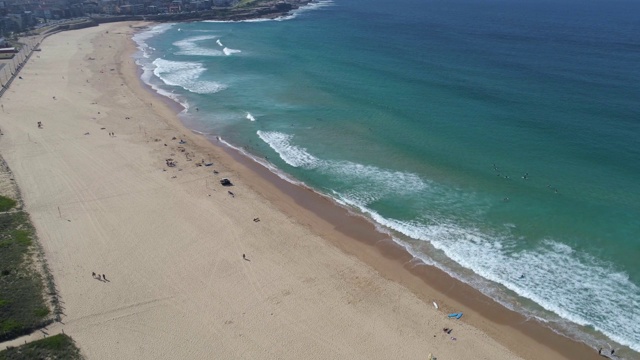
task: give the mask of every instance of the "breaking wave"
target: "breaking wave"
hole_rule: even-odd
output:
[[[213,81],[206,81],[198,79],[207,70],[201,63],[193,62],[185,62],[171,61],[159,58],[153,61],[154,68],[153,73],[167,85],[178,86],[190,92],[201,94],[209,94],[218,92],[226,88],[224,85]]]

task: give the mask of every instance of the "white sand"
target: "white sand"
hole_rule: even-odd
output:
[[[64,305],[63,323],[49,327],[52,334],[65,329],[89,359],[426,359],[430,352],[440,359],[514,359],[519,357],[480,331],[463,322],[454,322],[400,285],[385,279],[365,264],[335,248],[297,220],[283,214],[250,187],[238,174],[217,164],[221,157],[213,147],[192,148],[193,142],[205,143],[179,126],[169,108],[149,94],[144,95],[130,65],[120,61],[133,29],[126,24],[113,24],[54,35],[44,41],[39,58],[33,58],[2,100],[6,112],[1,114],[0,151],[12,169],[45,251]],[[187,140],[186,151],[197,152],[192,162],[186,161],[172,135]],[[230,177],[236,185],[231,190],[237,195],[233,199],[217,181],[222,176]],[[202,158],[216,162],[214,167],[197,167],[194,163]],[[106,274],[109,283],[92,279],[92,271]],[[178,167],[166,168],[165,158],[177,159]],[[455,329],[450,336],[441,331],[446,325]],[[37,129],[36,122],[42,121],[45,129]],[[221,172],[220,176],[211,174],[214,168]],[[241,259],[244,252],[251,261]]]

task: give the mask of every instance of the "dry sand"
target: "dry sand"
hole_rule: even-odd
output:
[[[72,336],[88,359],[426,359],[430,352],[439,359],[468,359],[567,358],[555,350],[502,325],[479,319],[484,332],[466,322],[474,313],[465,313],[464,321],[448,320],[444,310],[455,309],[458,303],[442,294],[432,293],[443,307],[437,311],[427,298],[390,279],[400,278],[375,271],[389,267],[377,249],[357,242],[345,243],[339,228],[298,205],[296,201],[224,151],[184,128],[177,120],[176,110],[142,87],[132,59],[131,24],[120,23],[57,34],[45,39],[42,52],[33,57],[2,99],[0,151],[12,169],[49,261],[64,307],[63,323],[50,326],[48,333],[64,332]],[[229,189],[218,184],[221,177],[229,177],[236,185]],[[213,167],[195,166],[202,159],[215,162]],[[90,273],[105,274],[108,282],[95,280]],[[177,161],[177,167],[169,168],[164,163],[168,157]],[[187,142],[182,153],[174,136]],[[442,327],[453,327],[451,335],[443,334]]]

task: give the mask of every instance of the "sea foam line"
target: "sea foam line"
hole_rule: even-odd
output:
[[[219,50],[209,48],[199,45],[203,42],[209,40],[217,39],[219,37],[215,35],[201,35],[187,38],[174,42],[173,45],[177,46],[180,50],[175,53],[176,55],[199,56],[221,56],[225,54]]]
[[[167,85],[178,86],[190,92],[201,94],[212,94],[224,90],[226,86],[217,82],[200,80],[200,76],[207,70],[200,62],[187,62],[171,61],[159,58],[152,63],[155,67],[153,73]]]
[[[390,195],[397,196],[402,191],[418,193],[434,191],[433,187],[413,174],[383,170],[375,167],[343,161],[330,161],[321,159],[311,154],[305,148],[292,144],[293,136],[277,132],[257,131],[258,136],[264,141],[290,166],[334,175],[341,179],[348,178],[353,187],[334,194],[339,202],[356,208],[383,226],[413,239],[427,242],[463,268],[470,269],[482,278],[501,285],[523,297],[532,300],[548,311],[579,325],[592,327],[617,342],[639,351],[640,345],[632,339],[640,339],[639,311],[640,307],[640,288],[630,281],[627,275],[616,270],[614,266],[588,254],[576,251],[567,245],[552,239],[542,239],[534,249],[518,250],[516,237],[511,234],[509,228],[502,233],[490,234],[471,227],[461,227],[453,220],[431,216],[423,220],[403,221],[386,218],[367,206],[376,200]],[[513,301],[498,298],[490,283],[483,281],[471,281],[472,285],[491,297],[506,305]],[[439,264],[440,268],[450,273],[455,273],[452,268]],[[543,314],[528,313],[544,321]],[[469,278],[454,276],[459,279],[469,283]],[[424,258],[425,262],[434,262],[433,258]]]
[[[353,187],[351,194],[363,201],[370,203],[390,195],[405,195],[425,190],[430,186],[418,176],[411,173],[381,169],[377,167],[342,160],[340,161],[322,160],[312,155],[304,148],[292,144],[293,136],[279,132],[257,131],[258,136],[274,150],[290,166],[327,173],[337,178],[346,179]]]
[[[173,27],[176,23],[167,23],[154,26],[144,31],[136,33],[132,36],[132,40],[137,44],[137,48],[141,51],[143,56],[147,59],[150,55],[150,51],[155,49],[149,47],[146,41],[167,31]]]
[[[302,182],[295,179],[278,168],[271,163],[262,158],[256,156],[250,153],[243,148],[234,145],[228,142],[220,136],[216,136],[216,140],[222,144],[237,151],[248,158],[262,165],[266,168],[271,172],[283,180],[295,185],[309,188]]]
[[[165,90],[155,84],[151,80],[153,76],[153,69],[150,65],[146,65],[142,64],[139,60],[136,60],[136,64],[142,68],[141,80],[150,87],[157,93],[174,101],[180,105],[183,109],[180,113],[186,113],[189,109],[189,103],[184,99],[180,97],[175,94]]]
[[[409,222],[386,218],[347,196],[336,194],[340,203],[356,208],[384,226],[410,238],[428,242],[460,266],[474,271],[480,277],[501,285],[523,297],[531,300],[562,318],[579,325],[592,327],[617,342],[638,351],[639,344],[632,339],[640,338],[640,329],[636,320],[640,306],[640,288],[630,281],[627,275],[614,269],[612,264],[607,264],[588,254],[578,252],[567,245],[550,239],[542,241],[536,248],[524,251],[512,251],[515,241],[500,235],[488,236],[476,229],[463,228],[445,221],[440,224],[426,225],[418,221]],[[507,307],[535,317],[543,321],[549,321],[541,314],[531,313],[526,309],[513,307],[512,300],[496,292],[490,284],[478,279],[461,276],[450,267],[434,261],[431,257],[425,258],[413,250],[413,255],[433,264],[454,277],[471,285]],[[589,344],[593,344],[594,338],[569,326],[569,331]],[[568,324],[557,323],[566,329]]]

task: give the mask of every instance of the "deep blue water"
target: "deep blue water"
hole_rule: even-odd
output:
[[[639,1],[521,1],[335,0],[281,21],[226,23],[209,22],[161,25],[135,37],[145,52],[139,59],[146,81],[188,107],[182,116],[200,130],[221,136],[224,140],[270,162],[284,172],[376,220],[420,258],[477,287],[509,307],[548,320],[551,326],[597,346],[609,343],[605,336],[640,352],[640,15]]]

